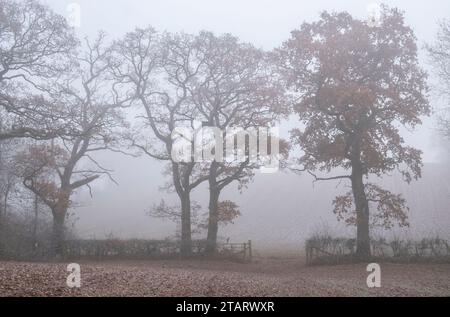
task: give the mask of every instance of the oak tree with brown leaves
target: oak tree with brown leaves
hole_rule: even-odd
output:
[[[311,23],[304,23],[276,52],[281,73],[297,101],[293,108],[304,127],[291,131],[292,142],[300,146],[304,154],[298,159],[299,171],[308,171],[317,180],[348,180],[351,184],[351,192],[344,196],[337,197],[334,202],[335,210],[339,217],[349,216],[348,221],[357,225],[357,257],[364,258],[370,257],[370,240],[369,236],[370,218],[388,227],[395,221],[399,221],[400,225],[407,225],[405,199],[366,181],[369,175],[382,176],[397,169],[408,183],[421,176],[421,151],[405,144],[400,132],[400,127],[415,127],[421,123],[421,116],[430,114],[430,109],[426,96],[426,75],[418,64],[416,38],[411,28],[405,25],[403,12],[383,6],[379,25],[371,26],[367,22],[356,19],[346,12],[338,13],[323,12],[319,21]],[[337,169],[346,171],[343,175],[323,176],[315,174],[322,172],[328,173]],[[377,203],[377,213],[369,216],[370,202]]]

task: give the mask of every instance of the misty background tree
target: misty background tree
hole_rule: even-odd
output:
[[[90,189],[90,184],[102,175],[107,175],[111,179],[110,171],[102,166],[95,156],[95,152],[106,150],[115,150],[120,141],[120,131],[125,125],[120,109],[128,106],[129,97],[123,96],[115,89],[111,74],[111,59],[110,50],[105,44],[105,34],[100,34],[96,40],[92,42],[86,40],[86,51],[81,53],[77,58],[77,65],[64,81],[59,82],[53,89],[51,93],[59,107],[65,111],[66,124],[74,134],[62,135],[51,141],[30,147],[17,155],[17,162],[20,168],[24,186],[30,190],[36,195],[50,208],[53,218],[52,252],[57,256],[63,255],[64,247],[64,224],[68,210],[72,203],[71,198],[74,192],[85,185]]]
[[[28,137],[40,139],[51,139],[64,130],[63,124],[59,120],[61,115],[58,106],[52,103],[48,96],[48,86],[55,82],[71,65],[71,55],[79,42],[63,16],[56,14],[46,6],[34,0],[16,1],[0,0],[0,112],[1,116],[0,133],[0,140],[21,137]]]
[[[445,20],[440,23],[439,30],[435,43],[427,46],[426,47],[434,69],[439,81],[436,88],[439,95],[442,96],[445,102],[446,106],[438,112],[438,117],[442,134],[446,137],[447,141],[450,141],[450,105],[449,107],[450,99],[450,20]]]
[[[15,170],[15,155],[21,148],[24,138],[30,138],[38,140],[48,140],[67,132],[64,122],[64,115],[49,94],[49,88],[71,67],[72,55],[78,44],[76,37],[63,16],[54,13],[49,7],[32,0],[19,1],[1,0],[0,5],[0,177],[2,215],[6,217],[11,202],[12,212],[19,206],[25,205],[22,195],[21,181]],[[5,223],[0,221],[0,227]]]
[[[14,151],[19,145],[17,140],[13,139],[6,140],[0,141],[0,222],[2,218],[7,216],[11,197],[17,190],[17,186],[20,181],[15,172],[15,168]]]
[[[317,180],[349,180],[352,191],[334,200],[334,213],[357,226],[356,256],[363,259],[370,257],[370,218],[388,227],[395,221],[402,225],[407,225],[407,209],[403,198],[368,182],[369,175],[380,176],[398,170],[407,183],[421,176],[421,151],[407,145],[401,134],[401,127],[415,127],[421,123],[421,116],[431,113],[427,98],[426,74],[418,64],[416,38],[411,28],[405,25],[402,11],[383,6],[379,25],[373,26],[346,13],[333,13],[323,12],[319,21],[305,24],[291,33],[291,38],[276,50],[280,71],[287,85],[297,99],[293,109],[303,126],[291,131],[291,139],[303,152],[296,162],[299,166],[296,170],[309,172]],[[369,216],[369,203],[375,203],[377,212]],[[335,171],[340,173],[332,176],[320,176],[317,172],[331,173]]]

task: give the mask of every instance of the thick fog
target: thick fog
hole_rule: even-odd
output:
[[[94,37],[99,30],[105,30],[112,40],[135,28],[150,25],[158,30],[194,32],[208,30],[218,33],[231,33],[268,51],[278,46],[304,21],[315,21],[322,10],[339,11],[345,10],[358,17],[365,17],[370,0],[333,1],[329,0],[306,1],[290,0],[249,0],[245,1],[175,0],[162,1],[134,0],[97,1],[77,0],[81,8],[81,26],[77,30],[80,36]],[[233,200],[239,205],[242,215],[234,224],[220,229],[219,236],[236,241],[252,239],[257,250],[272,247],[291,249],[299,248],[303,240],[314,231],[326,227],[341,234],[350,229],[336,220],[331,203],[334,196],[346,191],[345,185],[337,182],[315,182],[310,176],[281,171],[274,174],[257,174],[253,182],[240,194],[236,185],[227,189],[221,198]],[[75,200],[82,205],[73,210],[76,231],[83,237],[103,238],[108,235],[124,238],[163,238],[175,235],[175,224],[150,217],[146,214],[151,206],[158,203],[162,198],[174,202],[178,201],[174,195],[160,190],[167,180],[162,174],[163,164],[146,157],[134,158],[115,153],[105,152],[97,155],[105,167],[114,170],[113,176],[119,185],[110,182],[106,176],[93,185],[93,198],[86,192],[80,192]],[[383,182],[396,193],[403,193],[410,207],[410,229],[395,232],[399,234],[412,234],[421,236],[438,235],[450,237],[450,173],[447,152],[435,129],[434,118],[426,118],[422,127],[412,133],[405,130],[405,137],[409,143],[424,152],[424,163],[423,178],[408,185],[395,176],[384,178]],[[434,1],[414,1],[385,1],[385,3],[405,10],[407,23],[414,29],[420,46],[433,40],[440,20],[449,16],[450,2],[446,0]],[[206,212],[207,204],[206,184],[193,191],[193,199],[199,202]],[[66,14],[67,5],[75,1],[45,0],[57,13]],[[287,136],[295,121],[280,123],[282,136]],[[438,108],[442,106],[442,102],[430,92],[433,107]],[[427,58],[421,49],[421,64],[427,69]]]

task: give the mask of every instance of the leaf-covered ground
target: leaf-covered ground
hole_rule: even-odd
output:
[[[450,296],[450,264],[381,264],[382,287],[378,289],[369,289],[366,284],[367,273],[366,266],[362,264],[333,266],[309,267],[304,266],[302,259],[268,259],[260,258],[250,264],[210,261],[131,261],[81,262],[81,289],[71,289],[66,286],[67,273],[66,269],[67,263],[46,263],[0,262],[0,296],[381,296]]]

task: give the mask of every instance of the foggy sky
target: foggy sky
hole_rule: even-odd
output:
[[[45,0],[56,12],[65,15],[67,4],[75,2],[81,5],[81,26],[77,31],[81,37],[94,37],[99,30],[105,30],[111,39],[119,38],[125,33],[133,30],[136,26],[143,27],[150,25],[160,31],[182,31],[194,33],[204,29],[219,33],[231,33],[243,40],[268,50],[278,46],[289,37],[290,31],[299,27],[302,22],[317,20],[321,10],[338,11],[345,10],[357,17],[363,18],[367,17],[367,6],[374,2],[369,0],[344,0],[340,1],[324,0],[309,1],[289,0],[189,0],[166,0],[162,1],[148,0],[81,0],[77,1]],[[281,173],[274,175],[258,176],[248,190],[239,195],[235,189],[227,191],[222,199],[229,198],[236,200],[241,207],[242,217],[235,224],[221,231],[221,236],[229,236],[235,240],[277,241],[281,244],[295,244],[323,221],[336,226],[336,221],[331,211],[331,198],[340,192],[335,183],[312,186],[311,178]],[[77,232],[86,237],[102,237],[110,232],[119,237],[160,238],[173,234],[174,226],[146,216],[145,212],[162,198],[169,195],[157,189],[167,181],[161,176],[162,164],[148,158],[133,159],[116,154],[103,153],[98,156],[107,167],[115,170],[114,177],[119,183],[119,187],[104,179],[95,184],[93,200],[84,192],[78,197],[83,206],[75,210]],[[406,11],[406,23],[413,27],[421,48],[425,42],[432,42],[437,30],[437,23],[444,18],[450,18],[450,0],[420,1],[397,0],[383,2],[389,5],[398,7]],[[423,150],[425,162],[435,163],[430,170],[445,164],[432,119],[427,119],[422,127],[411,135],[406,135],[406,139],[414,146]],[[446,218],[423,223],[424,215],[416,219],[419,225],[414,229],[421,230],[420,225],[448,233],[450,225],[448,207],[450,203],[445,197],[435,208],[433,216]],[[207,187],[203,186],[195,191],[194,198],[207,207]],[[442,173],[433,171],[431,175],[425,174],[426,181],[431,183],[435,181],[433,177]],[[442,180],[440,187],[449,189],[448,181]],[[398,185],[396,192],[409,191],[402,185]],[[421,60],[425,67],[427,59],[421,50]],[[281,125],[282,132],[286,133],[290,126]],[[419,191],[425,180],[414,187]],[[440,106],[440,102],[433,98],[434,106]],[[417,215],[419,209],[413,209]]]

